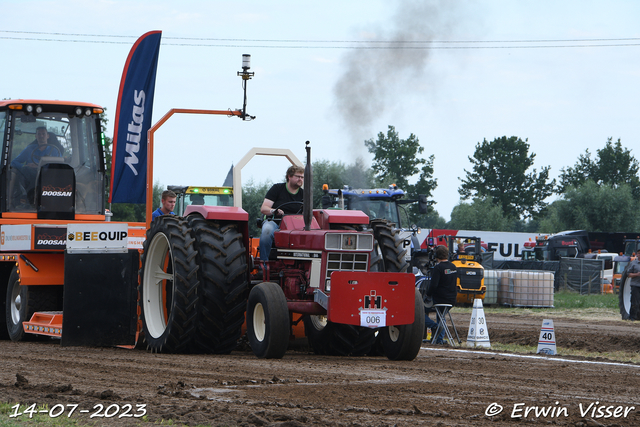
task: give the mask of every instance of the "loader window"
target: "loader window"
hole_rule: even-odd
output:
[[[618,261],[614,263],[615,265],[614,274],[621,274],[625,271],[624,270],[630,262],[631,261]]]
[[[36,117],[17,110],[8,142],[9,147],[9,173],[7,183],[7,193],[9,197],[8,210],[16,212],[35,212],[35,181],[40,167],[47,162],[61,162],[69,165],[74,169],[76,182],[76,202],[75,213],[80,214],[103,214],[103,199],[104,171],[100,162],[99,143],[95,117],[89,116],[75,117],[63,112],[50,112],[42,113]],[[46,154],[35,159],[31,156],[20,155],[26,148],[37,146],[38,142],[36,136],[38,129],[45,128],[48,135]]]
[[[5,151],[5,136],[6,116],[6,112],[4,111],[0,111],[0,134],[2,138],[2,151],[0,152],[4,153]]]

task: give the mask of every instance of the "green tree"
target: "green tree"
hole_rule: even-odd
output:
[[[365,145],[370,153],[374,155],[372,168],[379,183],[384,186],[395,184],[406,193],[409,199],[417,199],[420,194],[426,195],[430,213],[433,213],[433,206],[436,202],[431,199],[433,190],[437,187],[437,179],[433,178],[433,172],[434,154],[425,159],[420,157],[424,150],[416,136],[411,133],[407,139],[401,139],[394,126],[389,125],[387,134],[380,132],[376,141],[372,139],[365,141]],[[422,224],[426,222],[426,217],[418,213],[417,203],[407,207],[408,217],[408,223]],[[417,182],[409,185],[409,179],[419,174]]]
[[[430,195],[437,185],[437,180],[432,178],[434,156],[432,155],[426,160],[417,156],[423,153],[424,149],[420,144],[418,139],[413,133],[406,139],[401,139],[393,126],[389,125],[387,134],[380,132],[377,140],[370,139],[365,141],[365,145],[370,153],[375,154],[372,167],[380,183],[387,185],[393,183],[406,190],[410,188],[409,179],[420,172],[420,177],[417,185],[426,194]]]
[[[320,160],[312,162],[313,178],[313,205],[315,209],[321,207],[322,191],[323,184],[327,184],[330,189],[342,188],[346,185],[356,188],[368,188],[374,186],[373,170],[370,168],[365,167],[362,159],[358,158],[352,165],[346,165],[341,162],[334,162],[326,160]]]
[[[111,204],[111,210],[113,214],[112,221],[134,222],[146,222],[146,204],[115,203]],[[153,184],[153,194],[152,198],[153,202],[152,210],[160,206],[161,202],[161,194],[166,188],[157,181]]]
[[[374,186],[375,181],[373,169],[369,166],[367,166],[362,158],[357,158],[353,164],[346,165],[343,174],[343,183],[351,186],[354,188],[366,188]]]
[[[439,215],[439,214],[435,209],[431,209],[429,213],[425,214],[421,214],[417,213],[417,204],[413,204],[411,205],[400,205],[400,220],[403,226],[408,226],[415,225],[421,228],[432,228],[443,229],[447,227],[447,223],[446,219]]]
[[[510,231],[517,232],[521,232],[534,233],[545,232],[539,229],[539,218],[530,218],[526,220],[519,219],[514,221],[513,225],[513,229]],[[544,215],[547,208],[544,209],[540,215]]]
[[[599,185],[608,184],[615,188],[624,183],[628,184],[636,198],[640,197],[640,180],[638,174],[640,167],[639,163],[627,148],[623,148],[619,138],[615,143],[610,136],[603,148],[597,150],[596,158],[592,160],[588,149],[580,155],[576,164],[572,167],[562,168],[556,193],[562,194],[570,187],[578,187],[590,180]]]
[[[439,215],[439,214],[436,210],[432,210],[432,212],[428,214],[423,215],[421,221],[417,225],[423,228],[432,228],[443,229],[447,227],[447,222],[445,218]]]
[[[603,184],[599,185],[593,181],[589,180],[577,188],[569,187],[561,199],[555,201],[549,206],[545,215],[540,221],[539,229],[553,233],[565,230],[582,229],[595,232],[621,232],[638,230],[640,223],[639,205],[632,193],[632,188],[627,184],[621,184],[615,187],[610,184]]]
[[[529,154],[529,147],[528,140],[524,141],[514,136],[508,138],[504,136],[489,142],[485,138],[482,143],[477,144],[473,157],[469,157],[474,171],[470,172],[465,169],[466,175],[465,179],[459,178],[462,183],[458,193],[465,199],[478,197],[483,198],[489,196],[500,206],[505,217],[516,218],[522,217],[526,218],[538,215],[547,204],[543,201],[554,192],[555,180],[549,181],[549,166],[543,167],[538,174],[535,168],[531,171],[527,172],[533,165],[536,153]]]
[[[471,203],[467,203],[461,202],[452,209],[450,222],[447,227],[455,229],[494,231],[513,231],[513,220],[504,216],[504,214],[500,206],[493,201],[490,196],[485,198],[474,198]]]
[[[271,181],[266,181],[263,183],[257,184],[252,180],[242,186],[242,207],[249,215],[249,233],[251,237],[260,237],[260,229],[257,227],[256,220],[262,217],[260,211],[265,195],[272,185]]]
[[[101,131],[101,136],[103,147],[105,159],[105,201],[107,200],[110,193],[111,175],[112,144],[112,138],[108,137],[105,133],[107,129],[108,119],[106,113],[106,107],[100,115]]]

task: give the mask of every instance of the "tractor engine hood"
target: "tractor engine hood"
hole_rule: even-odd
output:
[[[371,243],[366,243],[367,251],[372,250],[372,238],[370,233],[365,233],[346,230],[329,230],[328,224],[368,224],[368,216],[359,211],[328,211],[318,210],[314,212],[309,231],[304,230],[305,225],[303,215],[287,215],[283,217],[279,231],[274,232],[274,239],[275,247],[282,250],[294,249],[301,250],[314,250],[321,251],[325,249],[326,243],[326,234],[344,234],[346,233],[354,235],[354,244],[364,244],[358,236],[365,235],[367,240],[371,240]],[[319,218],[326,227],[321,227],[316,218]]]

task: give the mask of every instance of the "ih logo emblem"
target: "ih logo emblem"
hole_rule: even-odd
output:
[[[382,307],[382,297],[378,295],[376,295],[376,291],[375,290],[371,290],[370,295],[366,295],[364,299],[364,308],[367,309],[381,309]]]

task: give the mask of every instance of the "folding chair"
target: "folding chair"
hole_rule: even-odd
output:
[[[447,314],[448,314],[451,325],[455,334],[458,345],[461,345],[461,340],[459,336],[455,325],[450,314],[451,304],[434,304],[436,311],[438,325],[432,339],[434,343],[443,327],[449,343],[453,346],[455,345],[452,335],[447,325],[446,318]]]

